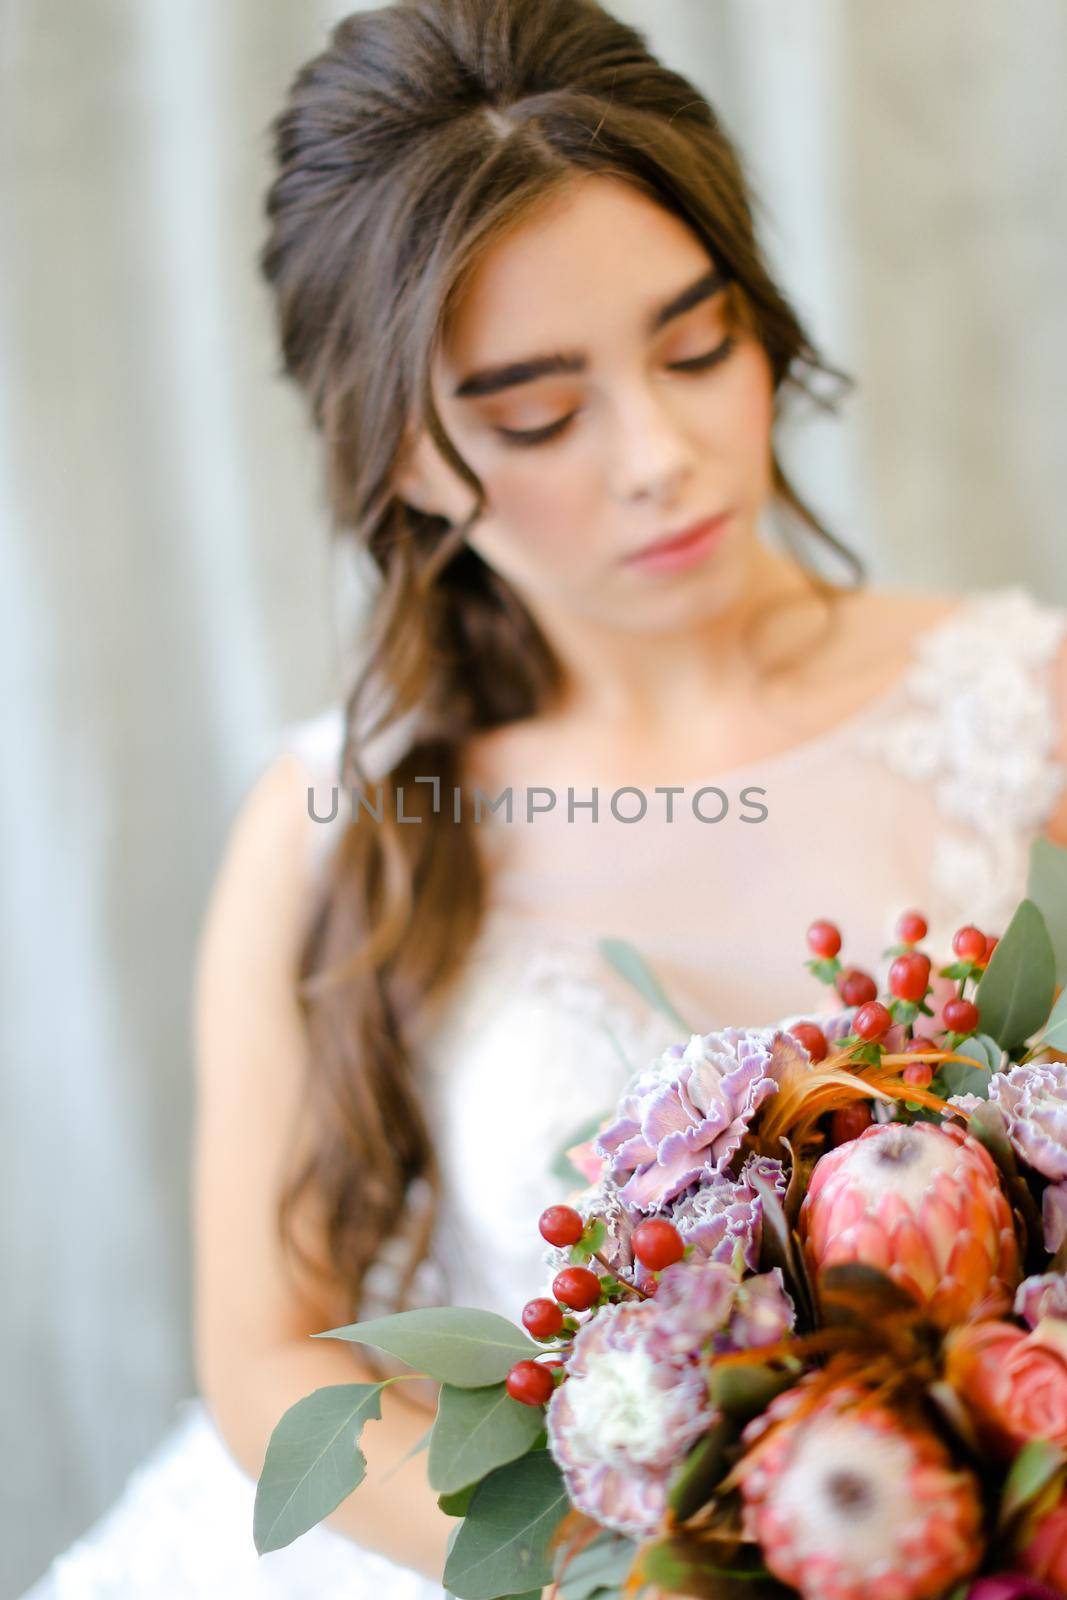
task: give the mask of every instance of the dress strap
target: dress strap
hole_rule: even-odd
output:
[[[864,733],[864,746],[903,778],[930,785],[940,821],[931,861],[934,918],[945,925],[968,916],[997,933],[1024,891],[1030,842],[1045,826],[1067,781],[1067,768],[1057,756],[1062,727],[1067,726],[1067,705],[1060,705],[1054,665],[1067,633],[1067,610],[1040,603],[1020,584],[972,595],[914,642],[912,665],[903,678],[900,710]]]

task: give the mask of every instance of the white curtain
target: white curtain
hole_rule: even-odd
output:
[[[249,0],[0,0],[0,676],[3,698],[0,870],[3,1161],[0,1165],[7,1454],[3,1589],[16,1594],[105,1507],[191,1388],[187,1198],[191,1098],[189,994],[195,935],[226,827],[273,730],[334,694],[352,580],[329,560],[315,447],[296,398],[278,383],[265,294],[254,277],[270,118],[293,71],[350,5]],[[1067,343],[1066,0],[621,0],[614,8],[712,95],[749,161],[770,255],[827,354],[860,379],[845,419],[794,429],[787,452],[805,489],[882,582],[947,591],[1017,580],[1067,602],[1059,481]]]

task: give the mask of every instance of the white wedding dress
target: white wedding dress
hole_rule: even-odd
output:
[[[455,1302],[494,1308],[513,1318],[546,1281],[536,1217],[562,1190],[550,1164],[565,1136],[615,1101],[626,1072],[684,1033],[631,989],[597,949],[600,936],[620,936],[640,949],[687,1024],[704,1031],[728,1024],[758,1024],[824,1008],[826,993],[806,970],[805,928],[817,916],[832,917],[845,932],[843,959],[884,973],[881,955],[901,909],[921,907],[931,922],[930,948],[948,958],[951,932],[965,919],[998,933],[1025,889],[1027,853],[1067,780],[1056,754],[1067,710],[1059,701],[1053,661],[1067,633],[1067,615],[1013,586],[966,598],[915,642],[909,668],[899,683],[828,733],[728,772],[692,774],[681,750],[677,770],[655,781],[679,786],[672,823],[665,820],[664,797],[649,789],[642,821],[620,822],[602,791],[598,821],[584,808],[567,817],[566,796],[530,823],[490,813],[479,836],[492,869],[490,909],[462,976],[420,1030],[419,1051],[445,1185],[439,1282]],[[184,1400],[172,1430],[133,1475],[112,1511],[55,1561],[29,1595],[34,1600],[254,1600],[431,1600],[442,1588],[320,1526],[284,1550],[259,1557],[252,1542],[254,1484],[234,1462],[200,1399]],[[305,762],[318,816],[328,816],[343,727],[337,707],[287,732],[282,743]],[[343,792],[334,822],[309,822],[309,845],[323,861],[349,811]],[[700,821],[691,799],[705,785],[721,789],[730,809],[720,822]],[[765,821],[741,821],[745,787],[759,788]],[[715,817],[723,800],[707,793],[696,804],[702,816]],[[587,774],[568,775],[578,801],[591,798]],[[641,809],[631,790],[617,800],[619,817]]]

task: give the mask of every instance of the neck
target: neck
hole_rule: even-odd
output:
[[[569,720],[595,723],[599,728],[624,727],[630,732],[687,727],[691,714],[711,701],[757,695],[767,673],[752,652],[759,621],[771,608],[782,606],[781,623],[775,627],[775,646],[789,652],[812,639],[814,622],[825,615],[825,602],[813,591],[800,566],[756,542],[741,594],[720,613],[699,619],[690,629],[639,635],[584,623],[578,631],[553,625],[550,618],[541,623],[564,668],[564,686],[554,711]]]

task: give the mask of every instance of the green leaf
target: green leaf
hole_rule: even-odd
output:
[[[534,1355],[540,1348],[513,1324],[498,1314],[478,1309],[449,1306],[406,1311],[313,1335],[318,1338],[339,1338],[368,1345],[385,1352],[437,1380],[464,1388],[481,1387],[502,1381],[516,1360]]]
[[[438,1499],[438,1506],[447,1515],[451,1517],[462,1518],[466,1515],[477,1484],[471,1483],[462,1489],[452,1493],[439,1494]]]
[[[477,1481],[494,1469],[521,1456],[531,1448],[544,1423],[544,1409],[520,1403],[509,1397],[503,1384],[475,1389],[453,1387],[445,1383],[441,1388],[429,1452],[428,1473],[430,1485],[440,1493],[451,1493]]]
[[[571,1558],[563,1551],[556,1575],[560,1600],[592,1600],[604,1590],[618,1594],[623,1588],[637,1553],[637,1544],[620,1534],[604,1530],[586,1544]]]
[[[1047,1441],[1031,1441],[1023,1446],[1014,1459],[1005,1480],[1000,1507],[1000,1526],[1005,1527],[1023,1510],[1038,1497],[1067,1464],[1067,1457],[1061,1449]]]
[[[606,1225],[603,1218],[597,1217],[589,1221],[584,1228],[582,1238],[571,1248],[569,1258],[573,1264],[583,1264],[603,1248],[607,1235]]]
[[[745,1422],[762,1413],[775,1396],[797,1381],[797,1373],[769,1363],[758,1364],[718,1362],[712,1365],[709,1375],[709,1389],[714,1405],[728,1417],[737,1422]]]
[[[1050,1016],[1041,1042],[1049,1047],[1062,1053],[1067,1052],[1067,988],[1065,988],[1054,1008]]]
[[[969,1094],[988,1100],[990,1082],[993,1074],[1001,1070],[1005,1062],[1004,1052],[996,1041],[987,1034],[977,1034],[964,1039],[956,1048],[955,1054],[966,1056],[977,1064],[973,1067],[959,1061],[945,1062],[938,1067],[936,1077],[943,1096]]]
[[[1025,898],[1017,908],[979,983],[975,997],[979,1009],[982,1032],[991,1035],[1005,1050],[1012,1051],[1027,1040],[1047,1020],[1055,991],[1055,954],[1043,916],[1033,901]]]
[[[569,1508],[569,1500],[560,1471],[547,1451],[531,1453],[492,1472],[478,1487],[444,1567],[443,1583],[461,1600],[493,1600],[501,1595],[521,1593],[547,1585],[553,1577],[548,1545]]]
[[[271,1434],[256,1490],[253,1521],[253,1540],[260,1555],[284,1547],[328,1516],[362,1482],[367,1464],[358,1444],[364,1422],[380,1418],[380,1396],[385,1383],[339,1385],[320,1388],[287,1409]]]
[[[712,1498],[714,1492],[727,1470],[727,1451],[736,1438],[737,1430],[727,1419],[722,1418],[700,1439],[679,1466],[668,1488],[667,1503],[678,1522],[683,1522],[693,1515]]]
[[[774,1583],[765,1569],[738,1565],[730,1568],[715,1565],[706,1549],[683,1537],[675,1536],[644,1546],[639,1555],[640,1575],[644,1580],[669,1592],[709,1600],[752,1600],[765,1594],[783,1595],[787,1592]]]
[[[1044,837],[1037,837],[1032,841],[1030,849],[1027,893],[1044,917],[1054,950],[1056,972],[1060,983],[1067,986],[1067,849]]]
[[[635,946],[625,940],[614,938],[600,938],[597,949],[607,962],[629,983],[637,990],[653,1009],[658,1010],[689,1035],[698,1031],[685,1020],[670,1001],[661,985]]]

